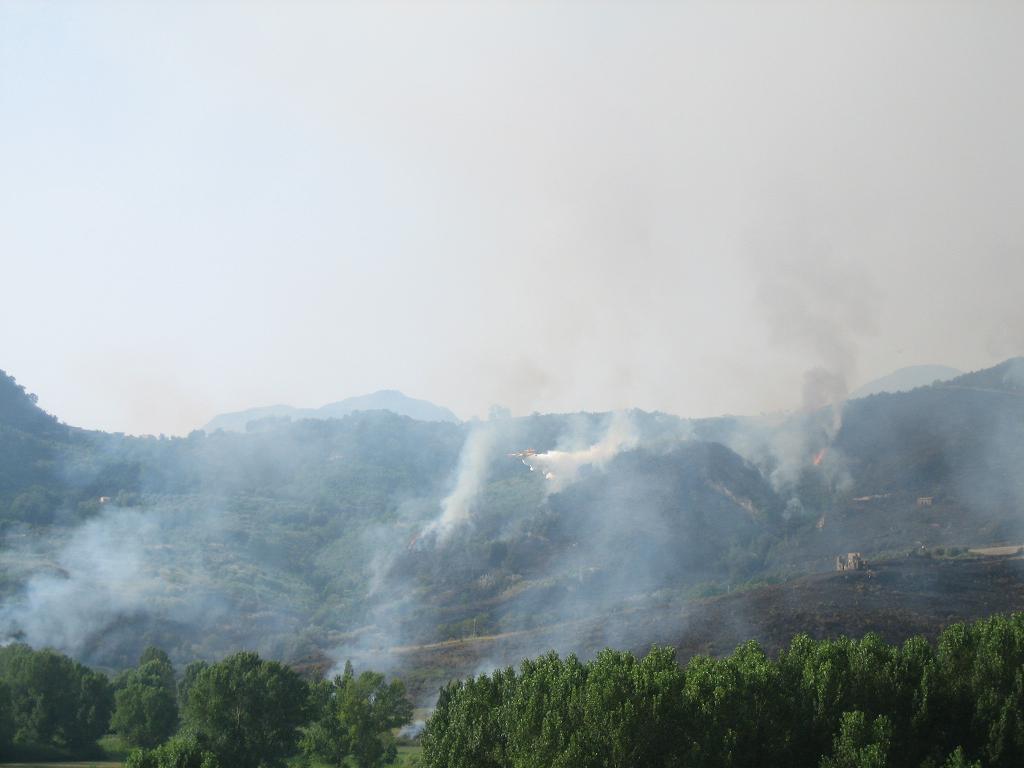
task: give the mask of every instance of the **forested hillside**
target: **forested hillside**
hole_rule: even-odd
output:
[[[870,558],[933,548],[1018,542],[1024,489],[1024,399],[1016,393],[1011,362],[973,377],[985,387],[944,384],[850,401],[843,410],[754,419],[735,417],[694,421],[656,413],[538,415],[464,423],[418,421],[383,411],[356,412],[340,419],[285,421],[242,432],[195,432],[184,438],[131,437],[67,427],[43,412],[10,376],[0,379],[0,498],[2,629],[8,637],[60,648],[92,664],[124,669],[151,643],[168,649],[173,659],[217,658],[238,647],[253,647],[271,657],[327,666],[349,655],[372,654],[386,664],[384,649],[544,629],[542,643],[580,648],[579,624],[654,600],[686,601],[832,569],[836,554],[859,550]]]

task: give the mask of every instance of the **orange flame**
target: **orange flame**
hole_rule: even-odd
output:
[[[820,466],[825,457],[827,453],[828,448],[823,448],[814,456],[813,461],[813,466]]]

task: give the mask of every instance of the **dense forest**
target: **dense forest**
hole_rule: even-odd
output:
[[[933,646],[920,637],[892,646],[874,636],[817,641],[800,635],[774,660],[752,641],[725,658],[697,656],[681,667],[670,648],[655,648],[642,658],[608,649],[589,662],[551,654],[444,687],[425,732],[423,764],[432,768],[535,768],[601,766],[669,766],[711,768],[770,766],[840,768],[1018,766],[1024,762],[1024,613],[950,626]]]
[[[441,768],[513,768],[671,766],[702,768],[774,765],[815,768],[945,768],[1018,766],[1024,761],[1024,614],[1008,614],[948,627],[933,644],[920,637],[890,645],[873,636],[816,641],[799,634],[773,659],[751,640],[724,657],[696,656],[682,666],[671,648],[655,647],[642,657],[607,649],[588,661],[552,653],[444,686],[422,736],[421,766]],[[334,677],[307,679],[285,665],[242,651],[213,664],[198,660],[177,671],[163,651],[148,648],[136,666],[110,678],[57,653],[16,644],[0,648],[0,757],[52,754],[95,756],[97,739],[112,730],[132,747],[126,768],[270,768],[294,759],[307,764],[371,768],[395,762],[397,730],[412,719],[413,709],[401,682],[367,670],[357,675],[349,664]]]
[[[280,662],[263,660],[254,652],[238,652],[216,663],[193,662],[177,674],[167,654],[157,648],[146,648],[138,665],[110,678],[49,649],[35,650],[21,643],[0,647],[0,759],[94,758],[102,753],[96,741],[111,731],[132,749],[125,764],[129,768],[272,768],[297,755],[332,765],[371,768],[393,762],[397,753],[394,730],[410,722],[413,710],[402,683],[368,670],[357,675],[349,664],[334,678],[308,680]]]

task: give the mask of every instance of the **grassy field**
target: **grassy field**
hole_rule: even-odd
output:
[[[972,548],[968,550],[970,554],[986,556],[1010,556],[1020,554],[1024,550],[1024,546],[1013,545],[1015,546],[1002,546],[979,548]]]
[[[24,763],[0,763],[1,768],[121,768],[122,763],[116,762],[79,761],[81,762],[46,762]],[[422,748],[417,746],[403,746],[398,748],[399,752],[398,761],[392,765],[402,768],[410,768],[416,765],[417,759],[422,754]],[[331,768],[326,764],[314,763],[312,768]]]
[[[417,764],[419,758],[422,753],[422,747],[418,746],[398,746],[398,760],[391,765],[401,768],[411,768]],[[312,764],[311,768],[332,768],[328,764],[316,762]]]
[[[0,763],[1,768],[120,768],[124,765],[120,762],[102,761],[76,761],[72,762],[44,762]],[[419,757],[422,753],[422,747],[416,746],[400,746],[398,760],[394,765],[400,768],[411,768],[416,765]],[[314,763],[312,768],[332,768],[326,764]]]
[[[413,766],[418,762],[418,758],[422,755],[423,748],[419,746],[408,746],[406,747],[399,747],[399,760],[397,765],[404,766]]]

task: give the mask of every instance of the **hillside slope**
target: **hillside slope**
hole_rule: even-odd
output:
[[[412,684],[415,696],[426,699],[448,679],[508,665],[550,650],[590,657],[605,647],[626,648],[643,655],[652,645],[672,645],[682,662],[697,654],[726,655],[747,640],[754,639],[774,656],[799,632],[817,639],[878,633],[887,642],[898,643],[918,634],[934,640],[943,629],[956,622],[969,621],[997,613],[1024,610],[1024,558],[957,558],[907,557],[872,564],[867,572],[821,573],[712,598],[698,599],[676,596],[635,602],[612,615],[586,618],[531,630],[423,645],[375,649],[353,657],[356,664],[372,666],[387,663]],[[314,667],[329,665],[329,659],[311,657],[305,661]]]
[[[757,419],[731,418],[690,421],[660,413],[553,414],[470,423],[421,421],[381,410],[358,411],[336,419],[269,422],[247,432],[194,433],[186,438],[131,437],[68,428],[43,412],[13,383],[0,392],[0,614],[0,634],[66,650],[91,663],[117,668],[130,663],[148,642],[164,646],[175,659],[214,658],[242,646],[282,659],[354,656],[398,645],[422,646],[480,636],[513,636],[592,621],[612,629],[611,618],[666,598],[688,605],[695,597],[832,570],[835,554],[859,550],[869,557],[932,548],[1024,541],[1024,398],[1015,390],[1012,361],[957,384],[948,383],[850,401],[838,423],[830,411]],[[560,649],[573,647],[588,632],[551,630]]]

